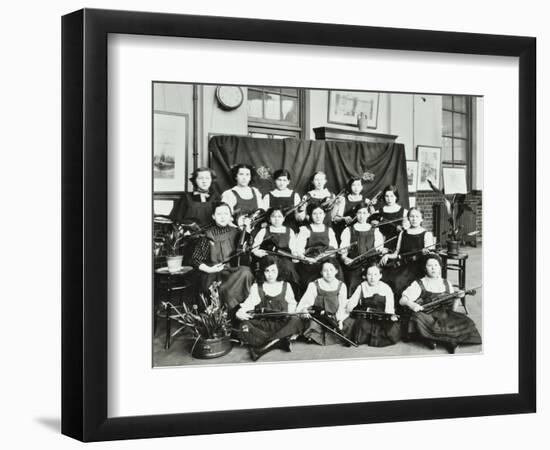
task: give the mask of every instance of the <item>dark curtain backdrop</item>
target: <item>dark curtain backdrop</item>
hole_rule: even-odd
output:
[[[230,172],[230,167],[237,163],[251,164],[255,169],[255,180],[253,184],[264,194],[273,188],[272,176],[274,171],[280,168],[288,169],[292,176],[291,187],[302,195],[310,189],[309,183],[313,173],[319,170],[326,172],[328,181],[327,186],[335,194],[345,187],[347,180],[353,176],[359,176],[372,180],[365,183],[364,193],[370,198],[388,184],[396,184],[400,194],[400,204],[408,208],[407,174],[405,153],[403,144],[372,143],[344,141],[320,141],[289,139],[266,139],[232,136],[213,136],[209,143],[210,164],[217,174],[217,187],[221,193],[234,185]]]

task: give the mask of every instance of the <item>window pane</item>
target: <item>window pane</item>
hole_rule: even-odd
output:
[[[464,140],[458,139],[454,139],[454,161],[457,162],[461,162],[466,163],[466,158],[467,152],[466,141]]]
[[[266,94],[265,105],[265,118],[273,120],[281,120],[281,99],[280,95],[274,94]]]
[[[442,131],[443,135],[452,136],[452,114],[451,112],[443,111],[442,127]]]
[[[247,106],[248,108],[248,116],[262,118],[263,116],[263,93],[260,91],[253,90],[249,88],[247,96],[248,98]]]
[[[467,122],[467,116],[462,114],[457,113],[453,113],[453,117],[454,121],[453,124],[453,137],[459,137],[466,138],[468,137]]]
[[[443,105],[443,109],[446,109],[451,110],[452,108],[452,96],[442,96]]]
[[[250,137],[259,138],[270,138],[270,135],[264,133],[250,132],[249,135]]]
[[[282,97],[282,106],[283,120],[294,123],[298,123],[299,117],[298,102],[296,98],[286,97]]]
[[[454,96],[454,101],[453,110],[455,111],[466,112],[466,97],[462,96]]]
[[[452,138],[447,138],[443,137],[442,160],[447,162],[449,162],[453,160],[452,147]]]
[[[281,89],[282,94],[283,94],[296,97],[298,94],[298,90],[296,89],[285,88]]]

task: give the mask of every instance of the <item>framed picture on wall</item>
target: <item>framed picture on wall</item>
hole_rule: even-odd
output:
[[[153,147],[153,160],[154,192],[181,191],[186,190],[187,156],[188,158],[189,118],[187,114],[154,111],[153,116],[153,134],[154,138]]]
[[[441,147],[423,146],[418,146],[417,149],[418,175],[417,191],[430,191],[431,189],[428,180],[437,188],[440,188],[441,161]]]
[[[81,10],[63,17],[62,63],[63,123],[63,234],[62,433],[80,440],[92,441],[444,418],[534,412],[536,403],[536,297],[535,168],[535,39],[250,19],[96,10]],[[203,113],[201,123],[188,124],[186,116],[157,115],[152,108],[151,85],[160,79],[198,84],[232,84],[238,78],[260,87],[277,81],[283,98],[291,65],[291,87],[323,91],[317,102],[316,120],[326,121],[326,91],[337,106],[327,118],[356,127],[358,113],[363,113],[375,128],[379,94],[354,92],[367,84],[376,85],[380,93],[418,94],[431,82],[434,92],[460,92],[469,97],[486,96],[494,107],[483,117],[486,148],[499,148],[499,167],[485,167],[484,175],[493,188],[483,193],[483,201],[494,205],[502,191],[514,190],[519,202],[509,205],[507,284],[503,285],[497,257],[503,242],[491,233],[483,236],[484,254],[471,255],[469,270],[479,278],[483,267],[483,305],[479,294],[469,315],[456,316],[470,326],[474,316],[496,321],[482,330],[483,338],[495,344],[480,351],[480,342],[462,342],[458,350],[453,339],[436,346],[401,340],[391,344],[410,351],[406,358],[356,357],[358,351],[368,352],[376,343],[349,339],[335,313],[308,307],[308,301],[324,298],[312,280],[313,295],[295,295],[306,309],[277,311],[297,327],[320,330],[338,338],[332,346],[292,340],[294,335],[234,351],[247,359],[217,363],[236,339],[241,339],[269,309],[246,306],[261,298],[250,293],[256,280],[249,266],[240,263],[228,268],[226,259],[252,252],[254,244],[234,248],[238,229],[228,226],[233,211],[225,204],[213,229],[184,224],[201,240],[186,270],[153,270],[153,201],[169,194],[152,195],[179,183],[179,157],[192,130],[196,142],[208,141],[208,125],[213,116]],[[370,142],[381,157],[366,166],[360,158],[338,161],[352,147],[362,147],[365,142],[261,139],[223,135],[211,137],[209,147],[202,145],[199,164],[209,161],[232,183],[228,152],[261,167],[271,167],[256,150],[268,145],[272,153],[296,150],[281,166],[294,174],[293,182],[307,184],[307,174],[300,172],[306,158],[315,171],[321,163],[328,173],[336,164],[341,171],[387,175],[386,158],[396,167],[402,193],[409,183],[403,142]],[[429,190],[428,180],[440,187],[441,148],[418,146],[417,190]],[[190,362],[200,333],[175,336],[206,311],[219,313],[214,323],[224,334],[202,341],[199,348],[213,358]],[[225,269],[248,283],[230,313],[220,309],[219,284],[206,282]],[[349,298],[336,274],[336,261],[322,251],[320,259],[302,259],[303,274],[312,262],[327,268],[327,282],[337,286],[327,298]],[[189,287],[189,276],[199,278],[201,293],[214,286],[208,299],[174,311],[174,295]],[[400,329],[384,302],[383,311],[361,310],[357,320],[382,321],[398,334]],[[377,374],[376,389],[358,389],[355,383],[333,383],[352,374]],[[517,70],[495,68],[490,59],[479,55],[513,56]],[[220,114],[225,126],[235,120],[246,125],[245,107]],[[182,356],[175,346],[156,344],[178,339],[191,368],[169,363]],[[211,193],[199,190],[185,193],[203,206]],[[379,175],[369,179],[375,193],[389,184]],[[402,373],[412,373],[430,383],[402,383]],[[391,126],[411,130],[408,113]],[[277,301],[292,304],[290,296],[281,283]],[[337,353],[337,358],[305,359],[311,353]],[[160,371],[150,362],[155,351],[166,363]],[[496,131],[504,127],[518,131],[517,141]],[[502,222],[495,214],[482,217],[486,227]],[[468,358],[461,355],[462,345],[479,346]],[[262,49],[253,60],[245,40]],[[166,220],[172,240],[182,229]],[[325,312],[327,322],[316,323],[310,315]],[[273,263],[264,269],[265,284],[275,271]],[[318,224],[323,230],[323,207],[316,206]],[[293,254],[277,253],[294,269]],[[442,292],[447,288],[436,269],[433,274]],[[429,353],[435,357],[410,358],[410,352]],[[213,181],[212,168],[206,167],[203,181]],[[274,354],[284,362],[261,364]],[[283,380],[306,380],[307,389],[300,383],[279,383]],[[232,67],[232,80],[226,75],[219,67]],[[203,98],[202,106],[215,104],[213,98]],[[344,63],[355,70],[334,70]],[[488,70],[471,70],[474,63]],[[249,219],[262,208],[253,207]],[[357,48],[359,57],[349,56]]]
[[[412,193],[416,192],[417,188],[418,176],[418,161],[408,161],[410,160],[406,161],[407,169],[408,193]]]
[[[366,120],[367,128],[373,129],[377,128],[379,101],[379,93],[345,91],[338,91],[330,90],[328,104],[328,122],[331,123],[358,126],[358,119],[363,116]]]
[[[467,187],[466,174],[466,167],[443,167],[443,186],[445,190],[446,194],[466,194],[468,191]]]

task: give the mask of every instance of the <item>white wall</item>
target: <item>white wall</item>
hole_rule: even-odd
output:
[[[81,7],[145,10],[198,14],[344,23],[367,25],[538,36],[538,64],[539,150],[550,137],[547,127],[549,109],[550,34],[544,3],[532,0],[502,4],[465,0],[451,10],[439,1],[338,2],[314,3],[279,0],[276,4],[241,0],[190,2],[123,0],[77,2],[60,0],[55,2],[7,2],[3,10],[3,24],[0,28],[4,68],[0,75],[4,91],[2,114],[3,131],[2,148],[6,156],[18,152],[16,165],[8,165],[0,180],[5,219],[0,226],[3,246],[1,297],[7,305],[25,305],[25,320],[19,319],[16,308],[7,308],[1,329],[3,370],[0,387],[2,430],[0,442],[5,449],[38,448],[73,449],[85,446],[59,434],[60,400],[60,133],[60,16]],[[86,447],[98,449],[148,449],[155,445],[164,448],[236,449],[261,448],[267,450],[313,446],[317,449],[341,449],[358,444],[373,447],[419,449],[426,450],[444,445],[445,450],[547,448],[549,440],[547,430],[550,419],[550,391],[546,382],[539,382],[539,412],[535,414],[307,429],[91,444]],[[538,340],[538,380],[547,380],[550,374],[548,346],[550,327],[542,326],[542,319],[550,315],[550,303],[539,301]],[[550,181],[541,175],[550,167],[549,151],[539,151],[539,223],[550,223],[547,204],[550,197]],[[29,272],[21,269],[29,253],[38,254],[36,270],[32,271],[33,289],[24,289],[29,283]],[[539,233],[539,256],[550,251],[549,233]],[[539,279],[550,270],[549,260],[539,257]],[[22,93],[32,89],[32,99],[22,102]],[[301,380],[281,380],[285,382],[305,382]]]

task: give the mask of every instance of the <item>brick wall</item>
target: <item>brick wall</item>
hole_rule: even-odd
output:
[[[416,207],[420,209],[423,214],[424,219],[423,224],[424,228],[433,232],[434,232],[434,228],[433,205],[440,202],[440,198],[439,195],[433,192],[416,192]],[[477,241],[481,243],[482,237],[482,191],[472,191],[468,196],[467,201],[470,205],[476,214],[476,228],[479,233],[477,236]]]

